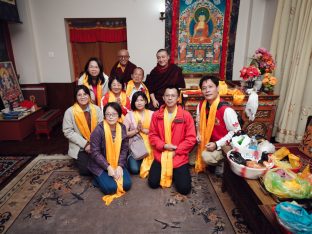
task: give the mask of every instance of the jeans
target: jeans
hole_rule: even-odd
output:
[[[128,168],[131,174],[139,174],[140,169],[143,159],[139,160],[135,160],[131,155],[128,158]]]
[[[99,186],[101,191],[106,195],[112,194],[116,193],[117,189],[117,184],[113,177],[109,176],[107,171],[105,169],[100,176],[95,176],[95,179]],[[126,191],[130,190],[132,182],[131,181],[130,175],[127,169],[123,168],[123,187],[124,191]]]

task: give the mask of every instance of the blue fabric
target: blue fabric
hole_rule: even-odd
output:
[[[282,202],[277,205],[275,210],[276,210],[277,215],[280,220],[290,232],[303,234],[312,233],[312,216],[311,214],[309,215],[306,210],[302,207],[298,205],[292,203],[286,202]]]
[[[116,193],[117,189],[117,184],[113,178],[114,177],[109,176],[107,171],[103,171],[101,175],[99,176],[95,176],[95,179],[99,186],[101,191],[106,195]],[[124,191],[126,191],[130,190],[132,182],[131,181],[130,175],[127,169],[123,168],[123,187]]]
[[[143,159],[141,160],[136,160],[130,155],[128,158],[128,167],[131,174],[139,174],[140,169]]]

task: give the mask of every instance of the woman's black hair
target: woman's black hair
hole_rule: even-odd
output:
[[[134,93],[132,97],[131,104],[131,108],[133,111],[137,110],[136,105],[135,107],[135,102],[136,102],[138,97],[140,96],[146,101],[145,108],[146,110],[148,107],[148,99],[145,93],[141,91],[138,91]]]
[[[96,79],[96,83],[100,82],[101,86],[104,82],[103,69],[103,65],[101,61],[96,57],[93,57],[89,58],[89,59],[85,65],[84,70],[84,71],[88,76],[88,84],[91,85],[92,85],[92,77],[89,72],[88,70],[90,62],[93,61],[95,61],[96,62],[98,66],[100,71],[99,70],[99,74]]]
[[[122,90],[124,90],[125,85],[122,80],[122,79],[116,76],[111,78],[110,79],[108,85],[110,92],[111,90],[111,86],[113,81],[115,80],[122,85]]]
[[[77,95],[80,90],[83,90],[88,96],[89,94],[89,98],[91,96],[90,94],[90,90],[84,85],[77,85],[74,92],[74,98],[76,102],[77,100]]]
[[[219,85],[219,78],[215,76],[203,76],[200,80],[199,85],[201,89],[202,87],[202,85],[204,81],[211,80],[216,86],[217,88]]]
[[[110,107],[114,109],[118,114],[119,119],[120,118],[122,114],[122,110],[120,105],[116,102],[110,102],[106,104],[103,109],[103,115],[105,118],[105,113],[107,108]]]

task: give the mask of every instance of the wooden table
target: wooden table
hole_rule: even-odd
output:
[[[283,233],[280,226],[277,221],[273,212],[272,211],[272,207],[276,205],[276,202],[262,187],[259,180],[246,179],[237,175],[233,173],[230,167],[229,163],[227,159],[225,159],[224,173],[223,176],[222,190],[227,191],[239,209],[243,216],[245,220],[254,233],[272,233],[276,234],[279,233]],[[230,148],[226,147],[222,151],[227,152]]]
[[[0,140],[17,140],[21,141],[35,130],[35,120],[40,117],[43,113],[43,109],[39,108],[39,109],[26,115],[19,119],[5,120],[0,120]]]

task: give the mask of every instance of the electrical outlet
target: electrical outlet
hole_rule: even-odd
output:
[[[48,57],[51,58],[55,57],[55,55],[53,51],[49,51],[48,53]]]

